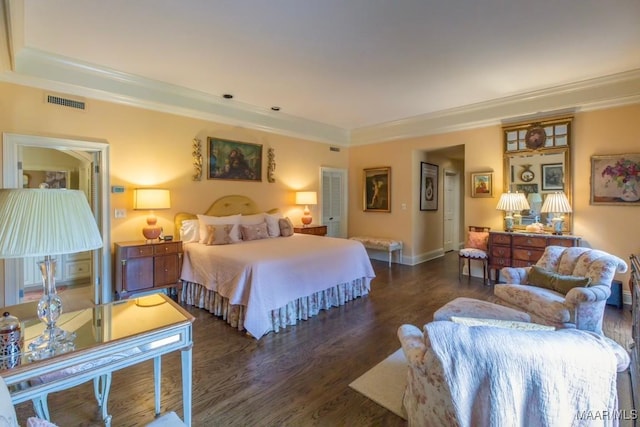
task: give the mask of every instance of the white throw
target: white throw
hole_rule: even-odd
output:
[[[344,283],[350,283],[355,279],[363,279],[367,290],[375,274],[366,251],[361,243],[345,239],[298,234],[292,236],[240,242],[235,244],[214,246],[192,243],[185,245],[181,279],[200,284],[228,299],[231,304],[246,306],[244,326],[249,333],[258,338],[271,328],[270,311],[284,306],[289,302]]]
[[[445,380],[450,388],[457,419],[460,426],[617,426],[616,357],[603,338],[593,333],[572,329],[553,331],[525,331],[488,327],[469,327],[449,322],[433,322],[424,326],[434,352],[443,365]]]

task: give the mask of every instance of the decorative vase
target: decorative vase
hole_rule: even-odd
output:
[[[630,177],[627,181],[623,183],[622,192],[620,198],[627,202],[635,202],[640,200],[640,186],[636,177]]]

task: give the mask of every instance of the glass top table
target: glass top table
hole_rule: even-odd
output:
[[[25,351],[17,358],[0,360],[0,375],[8,385],[14,405],[31,399],[39,416],[49,420],[46,398],[48,393],[63,390],[91,380],[96,384],[96,397],[102,409],[105,426],[111,423],[106,409],[112,372],[154,358],[154,381],[156,414],[160,413],[160,383],[161,355],[175,351],[181,351],[183,392],[183,416],[185,424],[189,426],[191,422],[192,361],[191,356],[193,316],[164,294],[154,294],[142,297],[128,299],[62,314],[56,325],[69,332],[75,332],[74,350],[40,359],[34,352],[28,351],[29,343],[41,334],[45,326],[35,315],[35,307],[31,312],[33,317],[21,319]]]

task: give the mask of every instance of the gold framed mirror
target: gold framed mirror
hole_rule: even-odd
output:
[[[525,230],[528,224],[542,223],[546,232],[554,232],[553,213],[541,212],[544,201],[548,194],[564,192],[572,207],[571,131],[572,117],[542,119],[535,122],[521,123],[503,126],[504,150],[504,191],[525,193],[531,209],[522,212],[514,225],[515,230]],[[572,233],[572,213],[564,213],[562,233]]]

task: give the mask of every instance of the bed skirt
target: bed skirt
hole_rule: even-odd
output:
[[[369,279],[365,278],[354,279],[351,283],[343,283],[305,297],[302,297],[288,303],[283,307],[271,311],[270,315],[272,327],[271,331],[277,332],[291,325],[296,325],[298,320],[304,320],[317,315],[320,311],[343,305],[347,302],[369,294]],[[212,314],[223,319],[231,326],[244,331],[245,306],[229,304],[229,300],[216,292],[209,290],[197,283],[182,281],[181,302],[185,304],[208,310]]]

